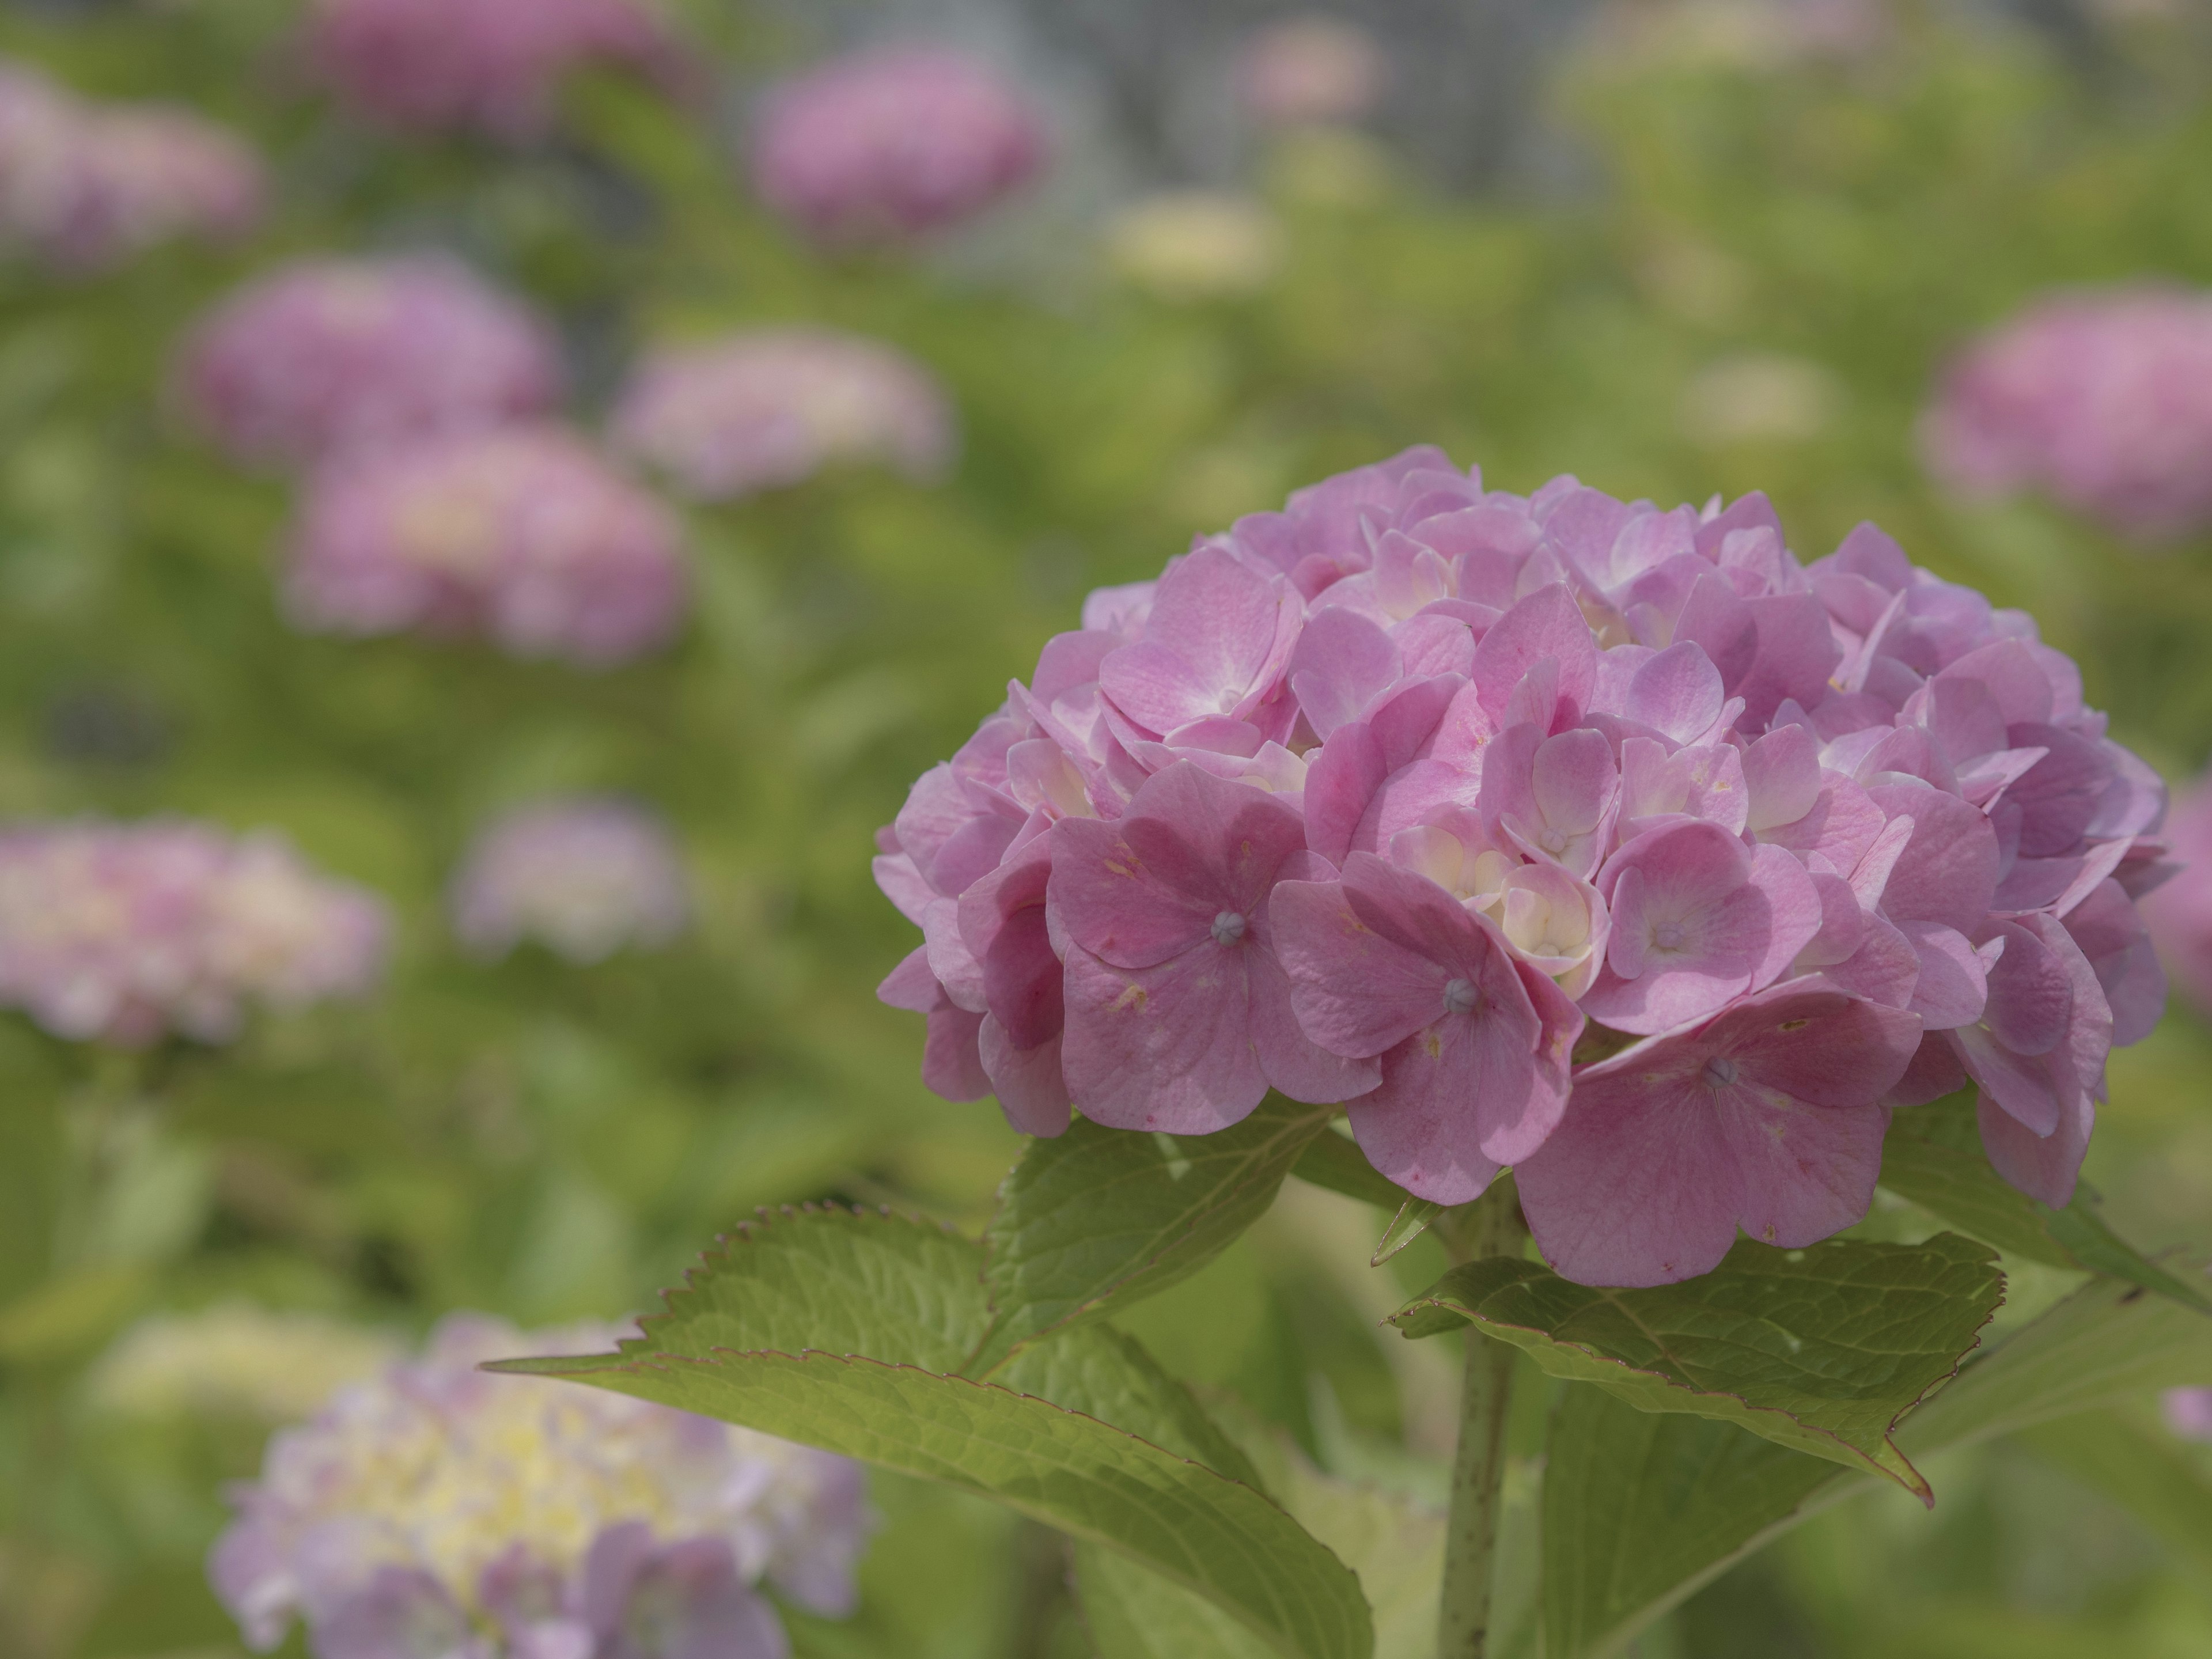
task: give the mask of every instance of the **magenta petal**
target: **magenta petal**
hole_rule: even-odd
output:
[[[916,946],[879,985],[877,993],[878,1000],[890,1007],[928,1014],[950,1003],[941,985],[928,965],[927,946]]]
[[[1512,607],[1477,643],[1472,678],[1483,708],[1494,715],[1502,715],[1516,686],[1540,661],[1549,658],[1558,663],[1557,699],[1571,720],[1588,705],[1596,679],[1596,649],[1589,627],[1567,586],[1555,583],[1538,590]]]
[[[1249,1037],[1269,1085],[1292,1100],[1312,1104],[1337,1104],[1364,1095],[1375,1088],[1381,1069],[1372,1059],[1343,1057],[1316,1042],[1302,1026],[1293,1010],[1293,984],[1263,940],[1245,951],[1249,994]]]
[[[1707,733],[1720,715],[1724,699],[1720,674],[1700,647],[1683,640],[1659,652],[1638,667],[1629,683],[1624,711],[1627,718],[1661,732],[1676,744],[1690,744]]]
[[[1218,907],[1200,896],[1159,881],[1128,845],[1124,834],[1127,814],[1113,823],[1088,819],[1063,819],[1050,830],[1054,849],[1048,899],[1058,927],[1070,939],[1122,965],[1133,968],[1151,966],[1180,953],[1206,936]]]
[[[1540,1150],[1514,1169],[1524,1212],[1545,1261],[1565,1277],[1588,1285],[1634,1286],[1676,1282],[1709,1272],[1734,1244],[1742,1185],[1718,1120],[1686,1079],[1650,1084],[1638,1078],[1614,1076],[1578,1080],[1566,1113]]]
[[[1881,1164],[1881,1146],[1891,1114],[1881,1104],[1842,1109],[1812,1104],[1778,1089],[1740,1087],[1724,1091],[1718,1105],[1722,1130],[1741,1172],[1743,1204],[1737,1218],[1745,1233],[1763,1243],[1790,1249],[1808,1247],[1864,1218],[1870,1206]]]
[[[1435,956],[1418,946],[1418,926],[1398,927],[1387,938],[1356,912],[1342,883],[1285,882],[1275,890],[1271,918],[1274,949],[1291,983],[1291,1005],[1304,1033],[1332,1053],[1360,1059],[1378,1055],[1427,1025],[1442,1007],[1443,988],[1455,975]]]
[[[1061,1036],[1056,1031],[1049,1039],[1027,1050],[1016,1048],[996,1017],[986,1016],[979,1030],[980,1059],[1008,1123],[1019,1133],[1048,1139],[1062,1135],[1069,1126],[1072,1097],[1061,1071]]]
[[[1168,962],[1134,970],[1114,968],[1079,947],[1071,948],[1066,963],[1066,1025],[1062,1045],[1062,1068],[1075,1103],[1087,1116],[1109,1127],[1198,1134],[1224,1128],[1249,1115],[1267,1093],[1267,1081],[1249,1035],[1249,992],[1243,954],[1207,943]]]
[[[988,1077],[983,1069],[978,1049],[978,1036],[984,1015],[950,1006],[929,1014],[921,1072],[924,1085],[946,1101],[963,1102],[980,1099],[993,1092]]]
[[[1979,956],[1964,935],[1935,922],[1909,921],[1899,926],[1913,947],[1920,966],[1910,1006],[1929,1030],[1947,1030],[1974,1023],[1982,1018],[1989,996],[1988,975]]]
[[[2000,854],[1996,834],[1984,813],[1967,802],[1930,786],[1887,784],[1868,789],[1869,795],[1889,817],[1911,817],[1915,826],[1882,891],[1881,908],[1895,921],[1929,920],[1973,937],[1987,916],[1997,883]]]
[[[1994,1169],[2014,1187],[2054,1208],[2063,1208],[2071,1201],[2094,1121],[2094,1103],[2085,1091],[2069,1101],[2048,1134],[2038,1134],[1985,1095],[1978,1104],[1978,1118],[1984,1146]]]
[[[1325,739],[1340,726],[1361,716],[1370,703],[1397,679],[1401,665],[1400,650],[1377,624],[1347,610],[1329,607],[1309,619],[1290,658],[1290,684],[1316,735]]]

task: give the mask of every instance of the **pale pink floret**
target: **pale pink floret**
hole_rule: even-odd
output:
[[[2079,672],[2021,616],[1913,568],[1892,539],[1863,525],[1828,558],[1801,565],[1764,496],[1663,511],[1557,478],[1526,498],[1495,491],[1426,448],[1318,484],[1194,545],[1155,582],[1099,592],[954,759],[922,777],[880,844],[878,880],[925,937],[882,994],[930,1018],[926,1077],[948,1097],[994,1093],[1017,1127],[1058,1133],[1071,1109],[1115,1126],[1198,1133],[1241,1118],[1267,1090],[1345,1106],[1371,1163],[1411,1193],[1455,1204],[1512,1166],[1536,1237],[1563,1272],[1608,1283],[1651,1283],[1706,1270],[1736,1234],[1805,1243],[1858,1219],[1877,1179],[1886,1113],[1973,1085],[1995,1169],[2046,1203],[2068,1201],[2103,1090],[2106,1054],[2155,1022],[2164,985],[2135,903],[2162,875],[2164,787],[2084,702]],[[1627,1054],[1572,1070],[1571,1048],[1587,1023],[1599,1054]]]
[[[185,410],[237,460],[255,465],[311,463],[343,449],[499,424],[550,410],[564,380],[556,342],[549,328],[524,305],[489,287],[457,260],[433,254],[374,259],[312,259],[282,268],[234,293],[198,325],[179,357],[176,388]]]
[[[2191,1388],[2169,1390],[2162,1397],[2163,1416],[2173,1433],[2186,1439],[2212,1443],[2212,1388]]]
[[[259,157],[237,137],[189,110],[159,105],[104,104],[82,99],[28,66],[0,62],[0,240],[25,247],[52,265],[75,273],[106,269],[156,244],[187,234],[221,239],[240,235],[258,221],[264,204],[266,173]]]
[[[1962,492],[1987,495],[2035,489],[2132,536],[2154,541],[2185,535],[2212,520],[2212,295],[2147,284],[2062,295],[2040,300],[1969,348],[1948,369],[1923,425],[1923,447],[1932,471]]]
[[[640,0],[315,0],[307,27],[306,54],[314,71],[352,111],[383,125],[409,131],[473,129],[509,140],[538,137],[551,125],[561,83],[571,71],[592,63],[623,64],[668,81],[676,74],[678,53],[654,7]]]
[[[250,1006],[287,1010],[367,993],[381,975],[391,921],[382,902],[365,890],[313,872],[284,839],[269,831],[236,839],[213,827],[178,818],[127,823],[88,819],[19,827],[0,833],[0,1000],[23,1009],[55,1036],[132,1048],[174,1033],[211,1042],[234,1037]]]
[[[1030,180],[1043,165],[1048,142],[1042,119],[1025,97],[985,64],[957,52],[928,47],[865,52],[834,62],[772,89],[763,106],[754,135],[751,174],[762,199],[818,241],[839,246],[902,240],[949,228],[974,217]]]
[[[1566,1276],[1585,1284],[1641,1285],[1674,1282],[1711,1270],[1742,1231],[1765,1243],[1791,1248],[1810,1245],[1863,1218],[1871,1200],[1889,1114],[1881,1099],[1903,1073],[1919,1037],[1917,1019],[1810,981],[1775,988],[1688,1029],[1650,1040],[1577,1073],[1572,1105],[1551,1138],[1514,1172],[1526,1212],[1545,1258]]]
[[[592,666],[619,662],[665,643],[679,621],[686,589],[678,526],[665,507],[611,468],[580,439],[557,428],[517,426],[343,455],[310,481],[294,535],[285,593],[293,616],[307,628],[366,636],[413,630],[446,635],[483,635],[515,656],[561,658]]]
[[[1375,1065],[1328,1054],[1292,1015],[1290,982],[1277,956],[1267,897],[1279,881],[1326,878],[1329,867],[1305,850],[1297,813],[1263,791],[1218,780],[1186,762],[1151,780],[1115,823],[1067,818],[1056,826],[1049,905],[1066,945],[1066,1030],[1064,1056],[1069,1085],[1091,1117],[1120,1127],[1201,1134],[1246,1117],[1272,1086],[1300,1101],[1336,1102],[1374,1087]]]
[[[957,420],[944,391],[921,364],[880,342],[818,328],[757,330],[697,346],[666,350],[649,358],[626,387],[610,421],[610,438],[617,449],[665,474],[683,494],[696,500],[726,500],[798,483],[834,465],[881,464],[921,483],[941,477],[957,447]]]
[[[1451,1205],[1476,1197],[1501,1167],[1516,1164],[1543,1144],[1567,1103],[1569,1057],[1584,1022],[1578,1008],[1541,970],[1516,959],[1496,926],[1428,880],[1365,854],[1352,854],[1340,882],[1282,881],[1271,901],[1278,952],[1293,982],[1292,1006],[1307,1036],[1332,1052],[1358,1060],[1381,1058],[1381,1082],[1349,1103],[1352,1130],[1374,1166],[1418,1196]]]
[[[674,841],[659,817],[626,799],[585,797],[545,801],[507,812],[477,836],[453,879],[448,898],[455,934],[468,950],[482,957],[501,957],[528,939],[577,963],[595,963],[625,948],[656,949],[679,935],[690,921],[691,906],[689,884]]]
[[[1389,87],[1391,65],[1375,40],[1356,27],[1324,16],[1292,18],[1255,32],[1240,48],[1231,75],[1240,105],[1256,120],[1269,126],[1297,126],[1356,121],[1369,112]]]

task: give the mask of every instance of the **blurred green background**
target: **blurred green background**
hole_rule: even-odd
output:
[[[1873,517],[1933,569],[2034,612],[2126,741],[2179,780],[2212,744],[2212,540],[2147,555],[2043,505],[1952,503],[1919,471],[1913,425],[1947,350],[2046,287],[2151,275],[2212,283],[2212,61],[2201,6],[2111,8],[2057,32],[1940,4],[1897,5],[1875,43],[1837,56],[1758,51],[1712,6],[1601,17],[1533,70],[1522,99],[1554,163],[1456,194],[1412,150],[1334,129],[1244,143],[1233,165],[1280,228],[1280,263],[1246,291],[1170,301],[1114,271],[1083,191],[1044,195],[928,255],[826,262],[750,202],[733,142],[739,108],[679,110],[617,78],[574,84],[559,139],[532,149],[376,137],[285,87],[280,0],[150,1],[0,15],[0,49],[95,95],[183,100],[250,135],[276,168],[275,209],[243,246],[161,247],[110,274],[65,282],[20,260],[0,270],[0,815],[179,812],[287,831],[315,861],[385,893],[401,921],[389,985],[371,1002],[257,1022],[237,1044],[113,1054],[0,1019],[0,1654],[9,1659],[214,1659],[241,1650],[200,1576],[225,1480],[252,1473],[268,1425],[246,1413],[121,1409],[85,1385],[104,1350],[143,1316],[244,1300],[412,1335],[456,1307],[537,1322],[645,1309],[714,1234],[761,1205],[829,1198],[915,1207],[973,1229],[1017,1147],[991,1105],[946,1106],[920,1087],[921,1022],[872,997],[912,939],[867,878],[870,836],[1099,585],[1148,576],[1188,540],[1323,474],[1428,441],[1519,491],[1565,470],[1625,499],[1770,491],[1803,558]],[[301,637],[280,620],[270,579],[288,492],[231,470],[182,430],[161,396],[168,350],[190,319],[243,276],[301,252],[450,246],[562,322],[587,424],[638,345],[755,322],[820,319],[895,341],[944,378],[965,428],[957,473],[934,489],[858,471],[689,517],[696,600],[674,649],[605,674],[514,662],[481,647]],[[2078,1425],[1939,1462],[1934,1513],[1890,1493],[1838,1509],[1703,1591],[1642,1644],[1648,1659],[2212,1654],[2212,1448],[2164,1444],[2148,1402],[2118,1443]],[[1364,1266],[1382,1217],[1295,1182],[1282,1211],[1202,1276],[1129,1321],[1173,1369],[1238,1395],[1334,1471],[1433,1494],[1450,1431],[1450,1358],[1374,1326],[1437,1266],[1418,1249],[1377,1273]],[[489,968],[459,955],[441,919],[441,886],[471,831],[503,805],[563,789],[629,791],[675,823],[700,897],[697,927],[675,947],[578,969],[532,948]],[[879,1480],[880,1533],[852,1624],[793,1621],[802,1653],[910,1659],[1084,1654],[1049,1538],[965,1500]],[[2089,1174],[2136,1243],[2212,1247],[2212,1037],[2180,1008],[2149,1042],[2118,1054]],[[696,49],[740,92],[828,45],[799,13],[696,0],[683,18]],[[2013,1314],[2064,1288],[2050,1273],[2015,1282]],[[1534,1449],[1544,1397],[1532,1381],[1519,1435]]]

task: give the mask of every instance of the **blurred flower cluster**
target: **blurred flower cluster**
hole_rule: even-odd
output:
[[[441,1325],[422,1355],[339,1390],[313,1420],[271,1440],[260,1479],[234,1492],[237,1519],[216,1547],[210,1569],[217,1590],[257,1650],[274,1648],[296,1616],[325,1656],[483,1654],[489,1659],[613,1659],[637,1653],[776,1659],[789,1650],[775,1611],[756,1589],[764,1579],[799,1606],[830,1614],[851,1609],[854,1565],[870,1527],[858,1465],[756,1433],[616,1395],[478,1370],[483,1362],[534,1352],[605,1352],[617,1340],[612,1327],[581,1327],[526,1334],[489,1317],[454,1315]]]
[[[384,905],[359,888],[315,875],[282,836],[268,831],[236,838],[205,824],[169,818],[123,824],[88,819],[0,830],[0,1000],[25,1010],[56,1036],[142,1046],[173,1032],[210,1042],[233,1036],[249,1002],[289,1009],[370,990],[382,967],[388,923]]]
[[[0,243],[19,247],[64,270],[86,271],[108,267],[145,248],[185,234],[233,238],[251,228],[261,212],[265,182],[261,161],[240,138],[187,109],[162,105],[104,104],[82,99],[33,68],[0,61]]]
[[[452,884],[451,906],[455,933],[468,949],[484,957],[499,957],[526,939],[536,940],[574,963],[597,963],[625,946],[651,947],[680,933],[690,914],[688,886],[674,846],[659,820],[631,803],[611,799],[545,802],[510,813],[482,832]]]

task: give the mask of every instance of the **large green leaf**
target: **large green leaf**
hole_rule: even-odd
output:
[[[1372,1167],[1353,1139],[1333,1130],[1310,1141],[1304,1146],[1291,1172],[1299,1179],[1395,1213],[1407,1201],[1410,1195]]]
[[[1548,1373],[1595,1384],[1644,1412],[1686,1413],[1731,1422],[1791,1449],[1886,1475],[1932,1502],[1926,1483],[1890,1437],[1901,1418],[1956,1370],[2002,1298],[2002,1279],[1987,1248],[1948,1233],[1916,1247],[1845,1240],[1789,1251],[1741,1240],[1713,1273],[1671,1285],[1613,1290],[1577,1285],[1528,1260],[1490,1256],[1458,1267],[1391,1318],[1409,1336],[1425,1336],[1475,1323],[1489,1336],[1522,1346]]]
[[[1651,1620],[1771,1539],[1836,1502],[1869,1489],[1875,1482],[1741,1433],[1723,1422],[1638,1412],[1597,1389],[1568,1389],[1554,1415],[1547,1461],[1543,1516],[1547,1659],[1598,1659],[1618,1653]],[[2145,1389],[2212,1382],[2212,1322],[2130,1284],[2095,1280],[1963,1370],[1955,1381],[1901,1424],[1896,1439],[1915,1457],[2013,1432]]]
[[[1179,1139],[1106,1128],[1079,1119],[1059,1139],[1034,1140],[1000,1188],[997,1211],[985,1233],[985,1284],[994,1315],[988,1334],[964,1370],[988,1376],[1029,1343],[1104,1316],[1171,1285],[1201,1268],[1265,1212],[1305,1146],[1324,1131],[1334,1109],[1301,1106],[1271,1097],[1250,1118],[1217,1134]]]
[[[1387,1492],[1335,1478],[1316,1468],[1281,1434],[1249,1422],[1241,1425],[1247,1447],[1291,1516],[1354,1570],[1375,1618],[1376,1659],[1433,1659],[1444,1529],[1443,1516]],[[1239,1629],[1224,1633],[1222,1616],[1208,1605],[1141,1568],[1093,1548],[1076,1551],[1076,1585],[1102,1659],[1184,1659],[1185,1655],[1236,1659],[1254,1650],[1250,1638]]]
[[[790,1213],[744,1228],[615,1354],[510,1362],[498,1369],[576,1380],[722,1419],[993,1498],[1083,1540],[1118,1550],[1224,1610],[1281,1654],[1301,1659],[1368,1659],[1371,1624],[1354,1574],[1257,1489],[1249,1462],[1130,1338],[1103,1327],[1080,1330],[1019,1356],[991,1383],[952,1374],[991,1321],[981,1283],[981,1248],[945,1231],[901,1218],[828,1209]]]
[[[2023,1194],[1996,1174],[1980,1146],[1972,1095],[1969,1091],[1899,1114],[1885,1143],[1881,1185],[2000,1250],[2049,1265],[2124,1279],[2212,1316],[2212,1295],[2153,1262],[2118,1237],[2105,1222],[2085,1184],[2065,1209],[2054,1209]]]

